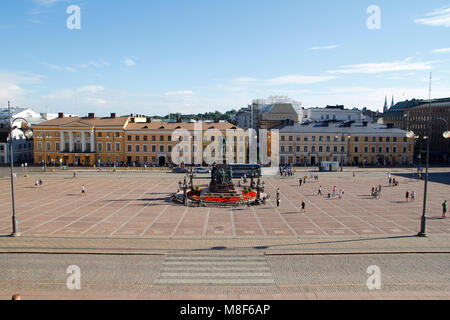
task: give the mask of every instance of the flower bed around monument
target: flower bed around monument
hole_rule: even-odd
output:
[[[227,203],[240,202],[254,199],[257,195],[256,191],[246,189],[241,191],[243,192],[235,193],[230,196],[223,194],[215,194],[207,193],[202,196],[201,193],[202,189],[195,189],[197,190],[192,190],[187,193],[187,196],[192,199],[198,201],[201,197],[201,201],[205,202],[220,203]]]

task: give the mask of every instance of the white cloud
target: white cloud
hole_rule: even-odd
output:
[[[96,68],[100,68],[104,66],[108,66],[111,65],[107,62],[101,59],[97,61],[88,61],[87,63],[79,64],[81,65],[76,65],[77,68],[83,68],[83,69],[91,67],[91,66]]]
[[[356,86],[358,87],[339,88],[331,88],[331,93],[351,93],[368,92],[373,90],[373,89],[366,87],[360,87]]]
[[[35,19],[28,19],[29,22],[35,24],[42,24],[42,21]]]
[[[328,46],[318,46],[309,48],[309,50],[326,50],[333,49],[339,47],[338,45],[332,45]]]
[[[45,6],[47,7],[52,6],[59,3],[63,2],[67,2],[67,0],[30,0],[34,3],[41,6]]]
[[[12,102],[16,105],[20,104],[24,101],[27,95],[33,93],[33,90],[26,88],[28,86],[39,85],[44,77],[39,75],[35,75],[24,73],[20,73],[0,72],[0,104],[6,104],[8,100]]]
[[[84,100],[88,103],[96,105],[95,104],[103,105],[107,104],[107,101],[103,99],[95,98],[87,98]]]
[[[233,80],[234,82],[242,84],[246,84],[250,85],[252,84],[256,85],[271,86],[288,85],[292,84],[296,85],[311,84],[323,82],[331,80],[338,78],[337,76],[315,76],[293,75],[285,75],[287,76],[282,76],[270,79],[259,79],[248,77],[241,77]]]
[[[450,48],[443,48],[439,49],[436,49],[431,52],[435,53],[450,53]]]
[[[80,69],[86,69],[90,67],[100,68],[105,66],[109,66],[111,64],[101,59],[97,61],[92,60],[85,63],[69,66],[61,66],[53,64],[46,63],[42,63],[51,69],[53,70],[70,72],[73,73],[77,72]]]
[[[173,91],[165,92],[164,95],[193,95],[194,93],[193,91],[187,90],[181,90],[177,91]]]
[[[374,74],[386,72],[402,71],[421,70],[429,70],[434,68],[432,64],[438,62],[436,61],[416,62],[412,62],[412,58],[405,58],[407,59],[396,61],[391,62],[371,63],[367,63],[351,65],[346,65],[339,67],[342,69],[328,71],[329,73],[336,74]]]
[[[423,18],[415,19],[414,22],[420,24],[422,24],[430,26],[439,26],[450,27],[450,8],[442,8],[444,9],[439,9],[432,12],[426,14],[427,18]]]
[[[382,111],[386,95],[388,96],[388,104],[393,95],[395,102],[407,100],[418,99],[428,99],[428,85],[423,85],[425,86],[412,88],[410,87],[395,87],[373,88],[367,88],[367,91],[363,91],[364,87],[335,88],[328,91],[318,92],[313,92],[309,94],[303,94],[300,99],[305,107],[313,107],[317,106],[322,107],[329,105],[343,104],[347,108],[351,108],[356,107],[361,108],[366,107],[374,111],[378,110]],[[432,98],[441,98],[448,97],[448,94],[450,87],[434,86],[432,94],[433,94]]]
[[[130,58],[126,58],[124,61],[124,63],[127,67],[131,67],[136,65],[135,61],[134,60]]]
[[[73,72],[71,73],[77,72],[77,69],[73,67],[65,67],[52,64],[46,63],[43,64],[53,70],[62,71]]]
[[[106,89],[102,86],[90,85],[91,86],[86,86],[78,88],[77,91],[77,92],[81,92],[96,93],[100,92]]]

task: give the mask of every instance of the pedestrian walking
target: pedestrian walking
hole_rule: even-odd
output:
[[[301,179],[300,177],[299,182],[300,188],[302,185],[302,177]]]
[[[35,182],[35,187],[38,188],[39,186],[39,182],[37,179]]]
[[[306,212],[305,209],[305,202],[306,201],[302,200],[301,207],[301,212]]]
[[[321,195],[322,197],[322,190],[321,185],[318,190],[318,195]]]
[[[334,186],[332,190],[333,194],[334,197],[336,194],[336,186]]]
[[[406,196],[406,202],[409,202],[409,191],[406,191],[405,198]]]
[[[74,170],[73,174],[73,178],[76,178],[76,172]]]
[[[42,186],[43,182],[43,181],[41,178],[39,181],[39,186]]]
[[[413,191],[411,191],[411,202],[414,202],[415,198],[415,192]]]
[[[85,195],[86,193],[86,189],[84,183],[82,186],[82,190],[81,191],[82,195]]]
[[[276,193],[277,198],[281,197],[280,196],[280,190],[281,189],[277,188]]]
[[[339,199],[342,199],[343,197],[343,191],[341,188],[339,194]]]
[[[443,209],[442,214],[442,218],[445,218],[446,213],[447,209],[447,200],[445,200],[442,204],[442,211]]]

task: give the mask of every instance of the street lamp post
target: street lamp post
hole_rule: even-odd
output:
[[[11,189],[12,211],[12,232],[10,236],[15,237],[21,235],[18,231],[18,222],[16,217],[15,208],[15,199],[14,182],[15,176],[13,166],[14,166],[13,147],[13,132],[15,129],[19,129],[23,131],[26,139],[32,139],[33,133],[29,128],[30,126],[27,120],[23,118],[18,118],[12,119],[12,111],[10,106],[10,102],[8,100],[8,114],[9,118],[8,121],[2,120],[7,124],[9,133],[9,138],[10,146],[9,144],[10,152],[10,169]],[[25,129],[22,122],[22,128],[14,127],[14,121],[21,120],[27,125]]]
[[[184,196],[183,201],[184,199],[184,205],[187,206],[188,206],[187,195],[187,191],[188,185],[187,187],[186,177],[184,177],[183,188],[183,192]]]
[[[424,188],[423,208],[421,220],[421,227],[420,231],[416,236],[422,237],[426,237],[425,226],[426,228],[426,214],[427,192],[428,182],[429,174],[428,176],[429,166],[430,142],[432,135],[432,120],[431,97],[431,81],[432,77],[430,72],[429,100],[428,116],[427,123],[428,127],[427,141],[426,146],[427,144],[426,163],[426,170]],[[450,138],[450,134],[449,129],[442,134],[445,139]],[[408,138],[415,138],[414,132],[410,131],[406,134]],[[443,120],[448,124],[446,120],[439,118],[439,120]]]

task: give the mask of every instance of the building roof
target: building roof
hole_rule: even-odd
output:
[[[130,123],[126,126],[125,130],[130,131],[150,131],[154,130],[171,131],[178,129],[184,129],[190,131],[194,131],[195,126],[196,122],[175,122],[171,123],[163,122],[151,122],[149,123]],[[239,127],[228,122],[217,122],[219,123],[211,122],[201,122],[203,131],[210,129],[226,130],[229,129],[240,129]]]
[[[406,131],[396,128],[389,128],[385,125],[374,123],[367,123],[367,126],[364,126],[363,123],[352,123],[350,127],[346,127],[341,123],[330,123],[327,127],[325,123],[312,123],[310,124],[297,124],[290,126],[286,126],[279,130],[279,134],[294,133],[300,133],[307,134],[311,133],[318,134],[331,134],[329,135],[347,133],[353,135],[384,135],[388,134],[393,135],[400,135],[404,136],[406,133]]]
[[[109,127],[113,126],[122,127],[125,125],[129,118],[128,117],[104,118],[95,117],[95,118],[71,117],[65,117],[61,118],[57,118],[43,122],[32,126],[35,127],[56,127],[61,126],[68,125],[72,123],[79,123],[84,124],[88,126],[95,127]]]
[[[389,112],[397,112],[414,107],[430,103],[429,102],[429,100],[415,99],[411,99],[413,100],[408,100],[400,102],[399,102],[393,106],[387,111]],[[449,98],[433,99],[431,100],[432,104],[432,107],[443,103],[450,104],[450,96]]]

